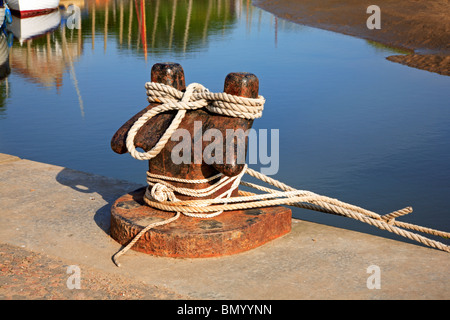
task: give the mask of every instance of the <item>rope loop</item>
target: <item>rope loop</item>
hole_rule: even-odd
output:
[[[202,85],[198,83],[193,83],[187,86],[185,92],[180,91],[168,85],[152,82],[147,82],[144,87],[147,89],[148,101],[162,103],[161,105],[150,109],[139,118],[132,126],[127,135],[126,144],[128,150],[133,157],[139,160],[150,160],[160,153],[185,116],[186,111],[204,108],[211,112],[232,117],[238,117],[252,120],[261,117],[265,101],[264,97],[260,96],[256,99],[241,97],[223,93],[212,93]],[[166,131],[154,147],[150,150],[146,152],[138,152],[134,144],[134,139],[140,128],[147,122],[156,115],[171,110],[177,110],[178,112]]]

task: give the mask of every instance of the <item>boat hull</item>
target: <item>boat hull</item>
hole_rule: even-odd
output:
[[[55,29],[60,25],[61,19],[61,15],[59,11],[55,11],[49,14],[25,18],[13,18],[12,22],[8,26],[8,30],[12,32],[14,36],[18,39],[20,43],[47,33]]]
[[[59,0],[9,0],[7,3],[10,9],[12,14],[21,18],[26,18],[50,13],[58,9],[59,4]]]

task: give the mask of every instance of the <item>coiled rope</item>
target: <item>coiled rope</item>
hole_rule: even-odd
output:
[[[197,218],[209,218],[219,215],[224,211],[237,210],[282,205],[288,205],[328,213],[336,214],[354,219],[443,251],[450,252],[450,247],[442,243],[404,229],[450,238],[450,233],[436,230],[398,221],[395,219],[412,212],[412,208],[408,207],[383,215],[328,197],[316,194],[310,191],[298,190],[249,168],[245,165],[243,171],[232,178],[219,173],[209,178],[196,180],[182,179],[147,173],[148,186],[144,196],[144,201],[150,206],[157,209],[170,212],[176,212],[174,216],[164,221],[149,224],[136,235],[128,245],[117,252],[113,257],[114,263],[119,267],[118,258],[131,248],[145,232],[152,228],[170,223],[179,218],[181,214]],[[139,160],[148,160],[154,158],[164,147],[183,119],[187,110],[193,110],[203,108],[211,112],[223,115],[248,119],[261,118],[265,100],[261,95],[257,99],[245,98],[224,93],[212,93],[200,84],[194,83],[189,85],[184,92],[163,84],[150,82],[146,84],[148,101],[161,103],[161,105],[150,109],[137,120],[129,131],[126,142],[128,150],[133,157]],[[156,145],[150,150],[146,152],[138,152],[134,145],[134,139],[139,129],[155,115],[170,110],[178,110],[174,119]],[[170,182],[181,182],[187,184],[212,183],[209,187],[202,189],[181,188],[173,186]],[[245,173],[278,189],[274,189],[247,182],[241,180]],[[240,185],[250,187],[266,193],[257,194],[239,190],[239,197],[231,197],[232,192]],[[213,199],[202,199],[215,193],[226,185],[230,185],[228,190]],[[176,193],[201,199],[181,201],[176,197]]]

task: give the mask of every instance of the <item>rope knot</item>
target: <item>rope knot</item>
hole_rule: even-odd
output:
[[[160,183],[155,183],[151,190],[151,194],[152,198],[159,202],[164,202],[169,200],[172,201],[176,201],[176,198],[172,190],[170,189],[166,186]]]

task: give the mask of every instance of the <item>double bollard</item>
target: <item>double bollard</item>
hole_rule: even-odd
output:
[[[252,209],[227,211],[210,218],[198,218],[181,215],[175,222],[149,229],[131,248],[138,251],[159,256],[188,258],[211,257],[234,254],[255,248],[287,233],[291,230],[291,209],[279,206]],[[208,188],[212,182],[204,180],[220,173],[228,177],[233,177],[241,173],[245,166],[238,154],[239,150],[247,150],[247,140],[245,135],[236,135],[232,142],[223,143],[223,147],[215,150],[222,150],[224,154],[220,157],[223,161],[209,161],[201,156],[196,158],[208,145],[208,139],[198,139],[199,135],[211,129],[218,130],[225,137],[228,130],[241,130],[245,132],[252,127],[253,120],[212,113],[204,109],[187,111],[177,130],[183,130],[192,140],[188,145],[191,149],[191,161],[174,161],[174,152],[180,142],[175,139],[169,139],[158,155],[148,161],[149,173],[179,180],[170,182],[174,187],[198,190]],[[117,198],[111,209],[111,237],[121,244],[125,246],[146,226],[154,222],[164,221],[173,216],[173,212],[158,210],[147,205],[144,200],[146,188],[144,187]],[[134,138],[134,146],[148,152],[156,145],[175,117],[177,110],[171,110],[156,115],[141,127]],[[225,78],[224,93],[247,98],[258,98],[259,79],[251,73],[229,73]],[[182,92],[186,89],[184,70],[178,63],[158,63],[153,66],[151,72],[151,81],[168,85]],[[156,102],[149,105],[131,118],[115,133],[111,141],[112,150],[120,154],[128,153],[126,142],[129,130],[144,113],[162,104]],[[226,185],[202,199],[213,199],[226,191],[231,185]],[[192,196],[175,193],[178,200],[195,200]],[[203,183],[187,184],[180,180],[203,180]],[[237,197],[239,191],[237,187],[231,192],[231,197]]]

